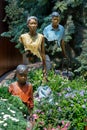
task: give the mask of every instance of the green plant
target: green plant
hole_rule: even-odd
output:
[[[66,43],[68,43],[73,50],[74,53],[75,51],[76,56],[80,56],[78,58],[81,63],[82,66],[87,66],[87,64],[84,65],[85,62],[86,64],[87,55],[86,57],[87,44],[86,46],[87,38],[87,29],[86,31],[87,25],[87,4],[86,0],[66,0],[51,0],[53,1],[45,0],[5,0],[7,4],[6,5],[5,9],[6,15],[3,21],[4,22],[5,20],[8,24],[8,31],[1,34],[1,36],[5,37],[9,37],[11,41],[16,43],[15,47],[19,49],[21,53],[25,53],[23,45],[19,42],[19,36],[23,33],[27,32],[28,30],[26,24],[26,20],[28,15],[34,15],[38,17],[39,21],[39,27],[38,32],[42,33],[45,26],[47,26],[50,22],[50,15],[52,11],[52,10],[56,10],[60,12],[61,16],[61,23],[65,28],[65,39]],[[50,45],[48,49],[46,49],[46,51],[48,54],[52,53],[52,55],[56,57],[55,53],[59,51],[57,48],[56,50],[54,45]],[[75,61],[76,68],[75,69],[79,68]],[[47,46],[47,43],[45,43],[45,46]],[[69,47],[68,50],[66,51],[69,51]],[[82,69],[79,70],[83,71]],[[74,64],[73,67],[74,69]],[[51,48],[51,52],[50,50]],[[81,57],[80,55],[81,53]],[[72,59],[71,60],[72,62]]]
[[[35,114],[37,114],[39,118],[37,120],[38,125],[36,124],[37,129],[40,128],[41,123],[42,121],[42,128],[46,127],[47,128],[50,123],[52,127],[52,128],[56,128],[62,125],[60,125],[62,121],[65,121],[70,122],[70,125],[68,129],[73,130],[71,129],[76,129],[83,130],[84,126],[87,125],[87,122],[83,122],[85,121],[83,120],[87,118],[87,91],[85,90],[78,90],[72,89],[68,87],[66,89],[65,87],[62,91],[55,94],[53,99],[55,100],[51,103],[50,104],[46,98],[42,99],[44,100],[39,100],[38,103],[35,101]]]
[[[24,105],[23,103],[19,97],[11,95],[8,91],[8,87],[2,86],[0,88],[0,99],[7,99],[8,103],[11,104],[20,111],[21,111],[23,115],[27,115],[28,114],[28,110],[26,106],[25,107],[25,103]]]
[[[66,78],[65,80],[61,75],[57,75],[53,72],[55,71],[49,71],[48,74],[48,80],[49,80],[46,84],[42,84],[43,86],[48,85],[51,89],[53,94],[53,98],[52,102],[49,102],[48,98],[39,99],[38,97],[34,99],[35,104],[34,111],[34,115],[35,113],[38,117],[37,122],[34,128],[35,129],[43,129],[48,128],[49,124],[51,128],[57,128],[58,126],[63,127],[62,125],[62,121],[65,121],[70,123],[70,125],[68,127],[69,130],[74,130],[74,129],[78,130],[83,130],[84,126],[87,125],[87,122],[83,122],[85,121],[83,120],[87,118],[87,86],[86,80],[82,77],[78,77],[75,79],[71,81]],[[37,73],[37,75],[33,75],[32,79],[32,83],[35,82],[36,82],[35,79],[38,80],[40,79],[36,77],[38,77],[41,75],[38,75],[40,70],[34,70],[33,73]],[[35,92],[40,84],[35,85],[34,83],[35,87]],[[37,82],[38,84],[38,81]]]
[[[32,70],[28,73],[28,79],[31,83],[32,82],[34,90],[34,109],[33,114],[35,115],[36,113],[37,117],[36,122],[34,128],[32,129],[37,130],[38,130],[42,129],[47,130],[48,127],[52,128],[50,129],[54,128],[54,130],[57,128],[64,128],[64,126],[63,122],[65,122],[66,125],[67,123],[67,128],[64,130],[83,130],[83,129],[85,125],[86,127],[87,123],[85,120],[87,117],[87,84],[86,80],[82,77],[77,77],[71,81],[61,75],[56,75],[53,70],[49,71],[48,74],[48,80],[50,80],[46,83],[42,83],[42,69],[34,70],[36,69]],[[21,113],[20,120],[21,122],[22,118],[24,122],[23,112],[26,112],[25,106],[23,106],[22,102],[17,98],[15,98],[8,93],[8,88],[6,87],[1,86],[0,91],[0,99],[2,99],[2,103],[0,102],[2,105],[3,103],[6,104],[1,106],[5,106],[3,110],[3,107],[0,107],[0,114],[2,113],[5,108],[5,111],[6,113],[6,109],[11,103],[11,109],[17,113],[19,112]],[[47,85],[51,88],[52,92],[52,99],[49,103],[49,97],[44,98],[40,99],[37,94],[37,90],[40,85],[44,85],[43,86]],[[17,123],[15,124],[11,122],[11,124],[9,122],[9,120],[8,119],[8,124],[10,124],[12,128],[13,125],[14,130],[17,128],[19,130],[19,126],[17,127]],[[21,106],[25,109],[20,109],[20,107]],[[12,117],[13,116],[12,113],[9,113]],[[1,119],[3,119],[3,117],[1,114]],[[20,125],[20,128],[22,127],[21,123]],[[18,116],[15,118],[19,119]],[[9,111],[10,110],[7,110],[8,113]],[[10,128],[10,126],[9,125],[9,130]],[[25,129],[23,128],[22,128],[23,130]]]
[[[18,109],[8,102],[9,101],[5,99],[1,99],[0,97],[0,129],[5,130],[13,130],[11,129],[17,130],[15,129],[19,130],[23,130],[26,129],[26,121],[23,116],[22,114]]]

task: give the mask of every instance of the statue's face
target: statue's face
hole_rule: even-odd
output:
[[[27,80],[27,72],[26,71],[22,73],[17,73],[17,75],[16,75],[19,83],[21,84],[25,84]]]
[[[35,19],[31,19],[30,21],[29,19],[28,26],[29,30],[32,31],[36,31],[38,24],[38,23]]]
[[[53,27],[59,26],[58,25],[60,21],[60,17],[56,16],[58,17],[53,17],[52,19],[52,23]]]

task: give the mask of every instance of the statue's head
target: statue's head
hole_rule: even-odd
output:
[[[22,65],[18,65],[16,69],[16,73],[21,74],[29,72],[28,71],[28,67],[25,65],[24,65],[20,64]]]
[[[51,16],[53,17],[51,18],[56,17],[60,17],[60,14],[57,12],[52,12]]]
[[[27,19],[27,25],[30,31],[36,31],[38,25],[38,21],[37,17],[33,16],[29,16]]]
[[[37,21],[38,24],[38,18],[35,16],[28,16],[27,21],[27,25],[31,19],[35,19],[33,20]]]
[[[57,12],[52,12],[51,16],[52,18],[52,24],[54,28],[55,26],[55,29],[58,25],[60,21],[60,14]]]
[[[18,65],[16,69],[16,74],[17,80],[19,83],[24,85],[25,84],[26,84],[27,79],[28,67],[25,65]]]

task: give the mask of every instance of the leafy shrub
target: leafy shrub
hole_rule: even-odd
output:
[[[28,114],[28,110],[26,106],[25,107],[25,103],[24,105],[23,103],[19,97],[11,95],[8,91],[8,87],[6,87],[2,86],[1,88],[0,86],[0,98],[3,99],[7,99],[8,103],[12,104],[12,105],[18,109],[20,110],[18,111],[21,111],[23,115]]]
[[[61,123],[63,122],[61,121],[69,122],[70,124],[71,125],[67,128],[71,130],[74,129],[84,130],[83,129],[86,124],[87,126],[87,123],[83,121],[87,116],[87,105],[86,101],[87,97],[87,93],[86,88],[87,84],[85,79],[81,77],[79,77],[71,81],[66,78],[65,78],[60,75],[57,75],[53,72],[55,71],[49,71],[48,76],[48,80],[49,80],[46,84],[42,84],[43,86],[47,85],[50,87],[51,87],[53,94],[53,101],[49,103],[47,98],[41,99],[38,98],[38,97],[34,99],[35,104],[34,111],[34,115],[35,113],[38,117],[36,124],[34,128],[35,129],[39,129],[48,128],[49,124],[51,128],[57,128],[58,126],[63,127]],[[39,77],[40,76],[38,71],[42,71],[40,70],[37,70],[33,71],[33,74],[37,73],[37,75],[33,75],[32,79],[32,83],[37,81],[35,79],[35,77],[39,80],[38,76]],[[36,91],[37,89],[40,84],[35,84],[34,85]],[[33,79],[34,77],[34,81]],[[38,83],[38,80],[37,82]]]
[[[22,112],[21,112],[15,107],[6,100],[4,99],[0,99],[0,129],[5,130],[13,130],[11,129],[18,130],[22,130],[26,129],[26,121],[23,116]]]
[[[61,75],[56,75],[53,70],[49,71],[48,74],[48,80],[50,80],[46,83],[41,82],[42,80],[42,70],[40,69],[36,70],[33,70],[28,73],[28,80],[32,83],[34,88],[34,92],[36,93],[37,89],[40,85],[44,85],[43,86],[47,85],[52,89],[53,97],[52,96],[53,100],[50,102],[48,102],[48,98],[46,98],[40,99],[37,94],[34,98],[34,109],[33,113],[37,115],[38,117],[35,124],[34,129],[35,130],[45,129],[46,128],[51,127],[51,129],[53,128],[57,128],[59,127],[64,128],[64,125],[61,123],[65,122],[70,124],[71,125],[67,126],[67,129],[72,130],[76,129],[77,130],[83,130],[84,126],[86,126],[87,125],[87,121],[86,123],[85,120],[87,117],[87,84],[86,80],[82,77],[78,77],[71,81]],[[8,93],[8,88],[2,86],[0,89],[0,99],[1,99],[0,103],[3,107],[3,102],[5,107],[4,109],[0,107],[1,108],[0,111],[1,116],[0,121],[3,120],[3,110],[5,109],[4,115],[8,114],[6,113],[6,109],[8,113],[9,112],[11,108],[14,111],[16,111],[16,115],[20,110],[21,115],[20,113],[21,116],[19,116],[21,118],[20,121],[24,118],[23,116],[23,112],[26,113],[24,106],[23,106],[24,104],[17,98],[15,98]],[[9,121],[11,119],[7,120],[8,121],[5,127],[6,129],[8,123],[9,124],[12,126],[13,126],[14,130],[17,128],[19,130],[19,126],[16,126],[18,122],[10,124]],[[22,129],[22,125],[19,123],[21,129],[24,130],[25,128],[24,129],[25,125]],[[24,109],[20,109],[20,107],[21,105]],[[19,119],[18,116],[15,116],[18,120]],[[13,115],[14,114],[10,113],[11,116],[13,116]],[[4,126],[2,126],[3,130],[4,130]],[[10,125],[8,128],[10,129]]]

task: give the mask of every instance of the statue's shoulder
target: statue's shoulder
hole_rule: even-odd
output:
[[[38,33],[38,37],[44,37],[44,35],[40,33]]]
[[[52,28],[52,24],[48,24],[44,29],[47,29],[45,30],[50,29]]]
[[[59,29],[60,29],[64,30],[64,26],[60,24],[59,25]]]
[[[23,35],[22,33],[20,37],[25,37],[29,35],[28,33],[24,33]]]

